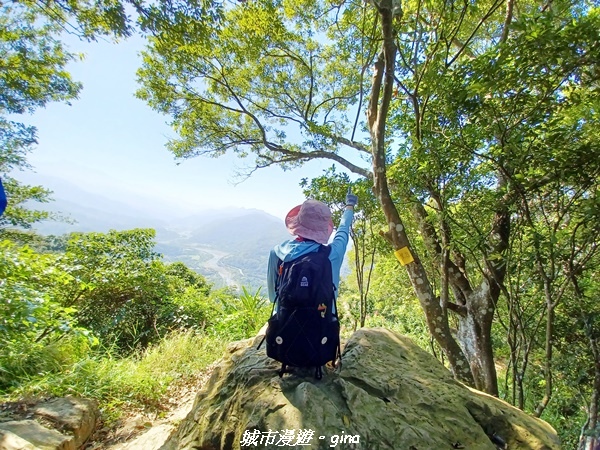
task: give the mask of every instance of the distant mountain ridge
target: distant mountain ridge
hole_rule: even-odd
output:
[[[99,194],[87,192],[60,179],[57,184],[48,185],[55,191],[53,202],[46,204],[31,204],[32,208],[52,211],[69,217],[77,223],[47,221],[37,224],[34,228],[38,233],[59,235],[76,231],[87,232],[106,232],[111,229],[122,230],[137,228],[152,228],[156,230],[157,251],[162,254],[165,261],[170,262],[180,261],[204,276],[217,287],[232,285],[238,287],[245,286],[254,290],[266,286],[266,266],[270,249],[276,244],[290,237],[282,220],[261,210],[236,208],[200,211],[192,215],[182,216],[181,211],[165,212],[165,205],[161,205],[155,215],[120,201],[114,201]]]
[[[291,237],[286,231],[282,221],[259,210],[249,210],[246,214],[226,219],[214,220],[204,226],[197,229],[191,234],[190,238],[200,242],[206,242],[226,250],[235,251],[246,248],[251,243],[253,247],[261,238],[267,239],[270,235],[278,238],[284,236]],[[271,246],[277,243],[273,242]]]

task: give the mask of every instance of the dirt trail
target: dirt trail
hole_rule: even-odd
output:
[[[103,440],[99,439],[87,445],[86,450],[158,450],[165,442],[173,431],[191,410],[196,396],[210,377],[214,369],[220,361],[216,361],[203,371],[193,383],[174,394],[177,398],[175,407],[169,411],[165,417],[153,420],[147,417],[131,417],[120,429],[110,432],[110,438]]]
[[[124,427],[117,431],[115,436],[111,440],[112,443],[97,443],[87,448],[90,450],[158,450],[165,442],[171,433],[192,408],[194,399],[197,391],[191,392],[182,398],[177,408],[171,411],[167,417],[156,421],[149,421],[142,418],[131,419]]]

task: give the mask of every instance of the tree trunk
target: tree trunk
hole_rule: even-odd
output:
[[[426,244],[442,268],[443,273],[454,294],[455,303],[447,301],[446,307],[455,313],[459,323],[458,331],[456,337],[469,363],[476,388],[495,396],[498,396],[497,375],[494,360],[491,336],[491,329],[497,302],[501,292],[500,285],[505,277],[505,265],[499,260],[487,262],[482,281],[477,288],[473,289],[463,267],[452,262],[445,254],[444,248],[450,247],[451,236],[447,224],[442,224],[442,244],[441,246],[436,231],[430,223],[424,206],[415,199],[412,210]],[[489,253],[501,254],[508,244],[508,213],[500,208],[495,217]],[[436,199],[438,209],[443,212],[443,204],[435,192],[431,196]]]
[[[485,281],[468,296],[466,303],[467,312],[465,316],[458,316],[459,324],[457,338],[469,362],[476,388],[492,395],[498,396],[497,375],[495,367],[492,347],[491,330],[495,307],[492,301],[488,285]]]
[[[551,400],[553,393],[553,343],[555,312],[553,305],[549,303],[548,307],[546,319],[545,344],[544,378],[545,380],[545,393],[543,397],[536,407],[534,414],[535,417],[541,417],[541,415]]]
[[[600,444],[598,416],[600,399],[600,341],[597,330],[594,329],[593,322],[582,312],[582,321],[584,324],[586,336],[589,344],[589,348],[593,358],[594,370],[594,375],[593,388],[587,412],[587,419],[585,424],[581,431],[578,450],[599,450]],[[569,275],[575,291],[576,298],[582,302],[584,295],[579,286],[578,280],[574,274],[572,267]]]
[[[373,237],[373,232],[371,224],[368,234],[367,231],[367,225],[365,221],[363,229],[363,236],[360,240],[354,231],[352,233],[352,238],[354,246],[356,278],[359,294],[359,318],[358,322],[360,328],[364,327],[367,316],[368,308],[368,297],[369,293],[371,276],[373,271],[375,255],[375,248],[371,249],[368,256],[366,250],[366,245],[365,241],[367,234],[371,237]],[[364,267],[367,266],[366,272]]]
[[[535,417],[540,417],[552,398],[553,392],[553,343],[555,320],[555,306],[560,296],[554,301],[551,285],[551,279],[547,276],[542,264],[542,258],[538,249],[536,247],[537,257],[538,272],[543,281],[543,283],[546,305],[545,351],[544,371],[545,387],[545,392],[543,397],[536,407],[534,413]],[[551,260],[550,264],[554,263]]]
[[[425,270],[417,254],[411,247],[402,221],[390,195],[386,172],[386,160],[385,127],[394,85],[394,73],[396,53],[396,47],[394,42],[395,34],[392,24],[393,20],[393,9],[391,0],[382,0],[378,7],[382,22],[383,41],[381,54],[374,66],[373,81],[367,116],[371,139],[374,182],[374,191],[381,205],[389,227],[386,237],[396,251],[403,251],[406,258],[404,263],[413,287],[425,315],[429,330],[447,356],[452,372],[456,378],[470,385],[475,385],[468,362],[459,346],[451,334],[448,323],[445,319],[442,307],[432,288]]]
[[[589,336],[590,347],[594,357],[594,376],[593,389],[587,414],[588,414],[586,423],[581,432],[579,450],[597,450],[600,446],[600,440],[598,436],[598,411],[600,396],[600,351],[598,343],[598,339]]]

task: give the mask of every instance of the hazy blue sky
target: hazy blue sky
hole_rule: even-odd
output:
[[[233,207],[257,208],[282,218],[290,208],[302,202],[304,198],[298,184],[302,177],[319,176],[332,163],[324,161],[310,163],[303,168],[284,173],[280,168],[269,168],[257,172],[249,179],[238,185],[234,185],[237,170],[250,162],[228,156],[216,159],[201,157],[180,161],[179,166],[163,145],[173,133],[165,123],[170,119],[154,112],[143,102],[132,96],[136,89],[135,72],[139,64],[139,51],[144,47],[141,38],[133,38],[117,44],[107,42],[83,43],[76,40],[68,40],[71,51],[86,53],[85,60],[71,64],[69,68],[75,80],[83,82],[83,89],[79,98],[70,105],[54,103],[22,120],[37,127],[39,144],[28,159],[35,169],[35,175],[22,174],[28,183],[38,181],[60,194],[58,185],[54,186],[48,177],[53,177],[72,183],[89,192],[100,193],[123,202],[130,202],[143,209],[161,206],[176,216],[208,208]]]

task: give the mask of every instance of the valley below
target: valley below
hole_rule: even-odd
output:
[[[67,219],[41,222],[34,227],[41,234],[58,236],[75,232],[104,232],[140,228],[155,229],[155,249],[166,263],[181,262],[204,277],[216,288],[230,287],[239,291],[243,286],[255,293],[260,287],[265,293],[266,281],[266,266],[270,250],[277,244],[290,237],[281,219],[257,209],[229,208],[199,211],[192,215],[179,215],[175,210],[168,213],[137,209],[133,206],[106,198],[100,195],[82,191],[75,186],[58,179],[39,179],[55,191],[54,202],[42,205],[40,209],[49,211]]]
[[[228,286],[236,288],[241,288],[239,279],[245,275],[242,270],[227,264],[226,259],[232,255],[230,253],[205,246],[198,246],[197,249],[201,252],[210,256],[210,258],[199,262],[195,270],[203,275],[217,286]]]

